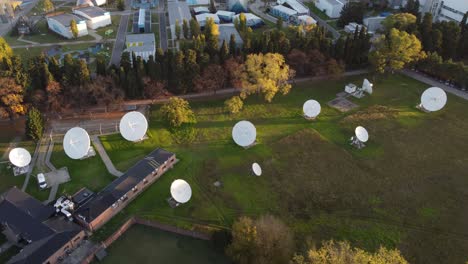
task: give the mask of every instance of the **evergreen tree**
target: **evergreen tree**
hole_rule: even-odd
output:
[[[215,24],[213,19],[212,18],[208,18],[205,25],[204,33],[206,41],[206,50],[208,53],[213,59],[213,57],[217,52],[219,48],[219,42],[218,38],[219,34],[219,29],[217,24]]]
[[[403,12],[410,13],[416,16],[419,16],[419,10],[420,4],[419,0],[408,0],[406,6],[403,8],[402,9]]]
[[[460,23],[460,28],[461,30],[460,37],[458,45],[458,50],[457,54],[463,59],[468,59],[468,26],[467,22],[468,18],[468,12],[466,12],[463,17]]]
[[[210,0],[209,11],[212,13],[216,13],[217,11],[216,9],[214,0]]]
[[[158,70],[156,64],[152,55],[150,55],[148,59],[147,65],[148,69],[148,76],[149,76],[151,80],[157,80],[158,78]]]
[[[184,18],[182,27],[183,33],[183,35],[185,39],[189,39],[190,35],[189,37],[189,27],[188,23],[186,19],[185,20]]]
[[[77,68],[77,84],[79,85],[83,85],[89,82],[90,80],[90,73],[88,67],[88,66],[85,60],[79,60],[79,61],[76,68]]]
[[[130,53],[128,52],[123,52],[121,56],[120,65],[124,70],[125,72],[129,72],[131,67],[132,67],[130,56]]]
[[[182,30],[180,24],[179,25],[179,20],[176,19],[175,24],[175,33],[177,40],[180,40]]]
[[[190,27],[190,32],[193,38],[194,37],[198,37],[201,33],[201,31],[199,23],[194,19],[190,19],[190,23],[189,21]]]
[[[42,138],[44,126],[44,122],[40,112],[35,107],[31,107],[27,114],[26,121],[26,135],[33,140],[37,142],[38,141]]]
[[[57,59],[55,57],[51,57],[47,59],[49,60],[48,66],[49,70],[53,76],[55,80],[60,81],[62,78],[62,70]]]
[[[124,0],[117,0],[117,7],[119,11],[121,11],[125,10],[125,4]]]
[[[276,24],[276,28],[277,30],[281,30],[283,26],[283,21],[282,17],[279,17],[277,20]]]
[[[5,40],[4,38],[0,37],[0,61],[3,61],[4,58],[6,58],[10,59],[13,55],[13,51],[11,47],[9,45]]]
[[[342,28],[351,22],[355,22],[359,24],[362,24],[365,9],[362,3],[351,2],[346,4],[345,4],[340,13],[340,16],[337,22],[337,26],[341,28]]]
[[[236,45],[235,35],[233,34],[231,34],[229,44],[229,51],[230,55],[234,56],[236,52],[236,48],[237,44]]]
[[[187,49],[185,53],[184,60],[185,73],[183,76],[183,91],[184,93],[189,92],[193,92],[193,84],[192,86],[193,81],[200,73],[200,67],[197,62],[197,55],[195,51],[191,49]]]
[[[72,57],[71,54],[66,54],[64,57],[63,62],[62,79],[63,87],[67,87],[67,85],[74,85],[76,84],[75,71],[75,62]]]
[[[106,67],[105,58],[103,54],[98,54],[96,57],[96,74],[98,75],[105,76],[106,74]]]
[[[223,64],[225,60],[228,59],[229,55],[229,48],[226,42],[225,43],[224,39],[221,47],[219,51],[219,56],[221,64],[222,62]]]
[[[73,36],[73,38],[77,38],[79,33],[76,20],[72,19],[70,23],[70,29]]]
[[[25,71],[20,57],[16,55],[13,55],[10,60],[11,64],[11,69],[10,67],[8,76],[14,78],[16,83],[22,87],[26,87],[28,83],[28,75]]]
[[[431,13],[425,13],[425,14],[419,28],[419,31],[421,36],[421,40],[423,47],[424,51],[433,51],[434,49],[432,36],[433,36],[432,28],[433,22],[432,23],[433,18]]]

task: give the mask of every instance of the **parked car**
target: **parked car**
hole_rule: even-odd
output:
[[[38,184],[40,188],[41,189],[45,189],[47,186],[47,182],[45,181],[45,177],[43,173],[39,173],[37,176]]]

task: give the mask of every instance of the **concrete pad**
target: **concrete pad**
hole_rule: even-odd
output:
[[[328,101],[328,105],[342,112],[346,112],[358,107],[358,105],[346,99],[341,97],[342,98],[336,98],[329,102]]]
[[[48,187],[49,188],[55,185],[58,185],[67,182],[71,180],[67,167],[63,167],[58,170],[52,171],[48,173],[44,173],[44,174]]]

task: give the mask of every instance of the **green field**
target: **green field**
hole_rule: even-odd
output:
[[[105,27],[100,28],[96,30],[96,33],[100,35],[104,38],[109,39],[113,39],[116,37],[120,22],[121,18],[121,16],[119,15],[115,15],[111,17],[112,24]],[[107,36],[106,37],[105,32],[110,29],[114,30],[113,31],[110,35]]]
[[[225,113],[222,100],[191,103],[198,119],[195,142],[184,143],[182,136],[172,135],[161,120],[156,107],[152,110],[148,141],[135,144],[124,141],[119,135],[106,136],[101,139],[116,167],[124,171],[155,147],[163,147],[175,152],[180,160],[177,165],[98,232],[94,239],[104,238],[132,214],[188,228],[229,227],[239,215],[258,216],[269,212],[282,217],[295,231],[298,241],[318,241],[331,238],[349,240],[355,245],[372,251],[379,246],[398,247],[412,263],[460,263],[468,259],[466,235],[468,230],[465,220],[468,215],[468,205],[463,201],[468,187],[468,114],[467,102],[449,95],[447,108],[437,113],[425,114],[415,108],[421,93],[427,86],[414,80],[398,75],[374,81],[375,94],[356,101],[362,107],[343,115],[325,104],[349,82],[362,83],[362,76],[336,81],[320,81],[297,84],[289,95],[276,97],[272,104],[264,103],[255,96],[247,100],[243,112],[234,116]],[[256,125],[258,145],[246,150],[235,145],[231,139],[231,128],[238,120],[248,119]],[[186,179],[193,187],[192,202],[172,210],[164,200],[169,196],[169,184],[176,178]],[[364,125],[370,131],[370,140],[364,150],[357,150],[348,145],[348,141],[356,125]],[[301,118],[302,103],[311,97],[322,102],[322,112],[316,121],[310,122]],[[263,177],[252,177],[250,170],[251,162],[259,162],[263,167]],[[217,188],[212,185],[217,179],[223,182],[223,188]]]
[[[212,247],[212,243],[205,241],[163,231],[153,228],[139,225],[135,225],[129,229],[126,233],[111,245],[108,249],[108,255],[102,263],[117,264],[137,263],[146,264],[155,263],[155,259],[159,263],[179,263],[202,264],[217,264],[230,263],[222,253],[217,253]],[[135,246],[135,241],[138,241],[139,246]]]

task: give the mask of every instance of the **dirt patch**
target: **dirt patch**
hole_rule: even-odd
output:
[[[392,119],[398,116],[398,110],[388,107],[380,105],[374,105],[364,110],[358,111],[356,113],[349,115],[342,120],[343,123],[360,123],[368,121],[372,121],[386,119]]]

